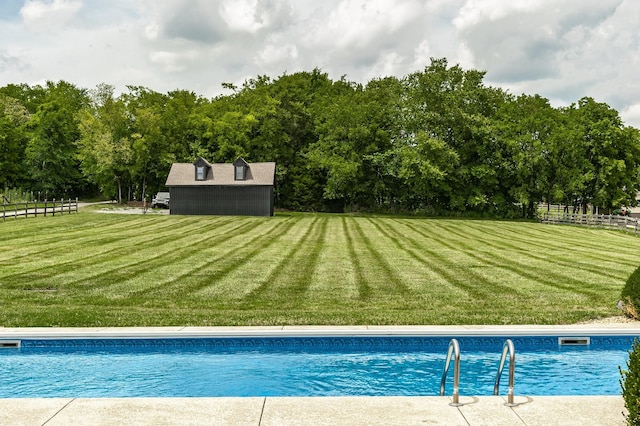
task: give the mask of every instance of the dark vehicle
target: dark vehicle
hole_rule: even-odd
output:
[[[611,213],[614,215],[626,216],[630,216],[629,211],[625,208],[623,206],[623,208],[615,210]]]
[[[168,192],[158,192],[152,200],[151,205],[152,208],[169,208],[170,198],[170,193]]]

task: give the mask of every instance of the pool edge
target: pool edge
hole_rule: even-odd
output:
[[[540,336],[609,335],[640,336],[640,324],[630,323],[619,324],[557,325],[540,326],[532,325],[510,325],[502,326],[492,325],[446,326],[290,326],[192,327],[128,327],[48,328],[38,327],[10,328],[0,327],[0,339],[34,338],[43,339],[86,338],[136,338],[227,337],[231,336],[246,337],[327,336],[392,336],[396,335],[441,336],[455,335],[462,336],[518,336],[533,335]]]

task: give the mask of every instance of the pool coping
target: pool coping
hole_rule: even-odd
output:
[[[454,326],[373,326],[369,325],[359,326],[270,326],[162,327],[88,327],[84,328],[50,327],[26,327],[14,328],[0,327],[0,339],[23,339],[123,338],[164,338],[249,337],[274,337],[347,336],[480,336],[558,336],[589,335],[594,336],[607,335],[640,336],[640,323],[617,323],[612,324],[544,325],[476,325]]]

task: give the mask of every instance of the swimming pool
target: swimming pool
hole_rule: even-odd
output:
[[[394,336],[363,335],[343,336],[292,336],[276,337],[133,338],[13,339],[20,347],[0,348],[0,397],[203,397],[236,396],[438,395],[442,372],[450,339],[454,337],[461,343],[460,394],[465,395],[491,395],[504,341],[511,337],[516,349],[515,393],[521,395],[620,395],[618,366],[625,366],[634,335],[594,335],[566,336],[562,345],[561,336],[461,335],[439,336],[406,335]],[[451,371],[446,386],[446,394],[451,395],[452,377]],[[506,372],[500,394],[506,394]]]

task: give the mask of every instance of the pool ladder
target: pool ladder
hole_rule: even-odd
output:
[[[453,380],[453,402],[448,405],[457,407],[462,405],[459,401],[459,378],[460,356],[459,342],[455,338],[450,341],[446,360],[440,387],[440,396],[444,396],[445,388],[445,384],[451,360],[453,355],[454,359]]]
[[[507,339],[504,343],[500,362],[494,385],[494,395],[499,395],[499,389],[500,379],[502,375],[503,369],[507,354],[509,355],[509,378],[507,400],[506,406],[517,406],[514,402],[514,386],[515,364],[515,350],[513,342],[511,339]]]
[[[512,339],[506,339],[503,346],[502,353],[499,366],[494,385],[494,395],[499,395],[499,385],[507,355],[509,355],[509,385],[506,406],[517,406],[514,402],[514,387],[515,365],[515,349]],[[450,341],[446,360],[440,387],[440,396],[444,396],[445,390],[445,384],[452,356],[454,361],[453,394],[452,396],[453,400],[449,405],[457,407],[463,405],[459,401],[459,378],[460,356],[459,342],[455,338]]]

